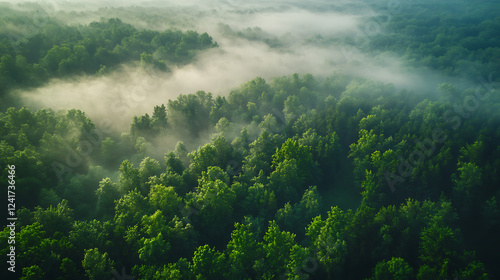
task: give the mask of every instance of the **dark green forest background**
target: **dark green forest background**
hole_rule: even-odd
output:
[[[498,199],[500,195],[500,77],[500,20],[497,3],[490,1],[461,1],[461,7],[431,4],[393,16],[385,31],[370,40],[362,50],[373,55],[390,52],[403,57],[408,66],[432,70],[466,82],[460,84],[442,83],[435,92],[413,92],[341,72],[318,77],[307,74],[293,74],[266,80],[258,77],[219,97],[203,91],[179,96],[152,108],[152,113],[134,117],[127,132],[108,131],[80,110],[55,111],[49,108],[35,111],[21,106],[13,91],[41,86],[53,78],[65,78],[80,75],[106,75],[126,63],[134,63],[151,72],[169,72],[171,67],[192,63],[203,50],[219,47],[209,34],[176,30],[155,31],[138,29],[115,17],[78,26],[67,25],[50,18],[38,34],[26,38],[6,29],[0,30],[0,144],[1,188],[6,194],[9,165],[16,166],[16,276],[20,279],[110,279],[124,271],[140,279],[500,279],[500,212]],[[6,7],[0,11],[1,25],[20,25],[26,13]],[[157,151],[167,135],[180,135],[174,150]],[[200,139],[209,132],[211,141],[191,150],[181,139]],[[0,255],[7,256],[9,227],[0,232]],[[350,39],[314,38],[316,44],[329,44],[339,39],[352,47],[359,47]],[[2,279],[11,279],[12,273],[2,268]],[[256,33],[251,40],[269,40]],[[241,32],[231,36],[249,37]]]

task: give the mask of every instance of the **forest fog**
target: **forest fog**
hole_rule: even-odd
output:
[[[421,0],[203,1],[103,1],[50,0],[35,2],[18,1],[0,2],[0,184],[5,226],[0,232],[0,252],[7,267],[0,271],[1,279],[144,280],[257,279],[348,279],[359,280],[500,279],[500,96],[500,2],[496,0]]]
[[[403,9],[411,9],[410,3],[405,1],[382,1],[378,9],[350,1],[330,3],[325,1],[313,1],[308,5],[286,1],[273,3],[236,1],[185,2],[181,6],[173,2],[160,2],[126,3],[117,1],[76,4],[69,2],[50,1],[41,5],[48,16],[70,25],[85,24],[105,18],[117,17],[139,29],[143,28],[161,31],[166,29],[194,30],[200,33],[207,32],[219,46],[199,53],[191,64],[170,67],[170,72],[145,71],[135,64],[123,65],[116,71],[104,76],[74,76],[69,79],[54,79],[42,87],[14,94],[22,95],[23,103],[32,108],[70,109],[75,108],[85,111],[90,117],[111,119],[119,132],[127,130],[132,116],[151,112],[154,106],[175,98],[180,94],[187,94],[202,90],[217,95],[227,95],[233,88],[256,77],[270,78],[285,75],[310,73],[317,77],[325,77],[335,73],[350,74],[393,84],[398,88],[416,91],[432,91],[445,80],[434,73],[408,68],[402,59],[390,53],[376,54],[368,53],[364,46],[371,37],[385,31],[384,26]],[[375,26],[366,22],[378,15]],[[349,46],[344,43],[349,39],[355,43]]]

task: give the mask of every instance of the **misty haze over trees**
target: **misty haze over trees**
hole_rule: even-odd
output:
[[[277,1],[273,2],[217,1],[176,3],[172,1],[128,2],[59,2],[55,0],[37,3],[20,1],[0,2],[0,185],[5,192],[15,190],[15,229],[6,225],[0,233],[0,252],[7,266],[1,271],[2,279],[416,279],[499,279],[500,275],[500,188],[500,2],[487,0],[429,1]],[[2,198],[3,220],[10,222],[6,206],[14,203],[12,196]],[[8,271],[9,254],[15,251],[15,272]]]

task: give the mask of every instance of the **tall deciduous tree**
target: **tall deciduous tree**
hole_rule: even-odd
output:
[[[104,219],[105,220],[109,220],[113,218],[114,214],[115,202],[120,196],[118,188],[108,177],[99,182],[99,187],[96,191],[97,198],[96,215]]]
[[[85,270],[86,275],[93,280],[102,280],[107,279],[112,276],[112,270],[115,264],[109,257],[107,252],[101,254],[97,248],[92,249],[85,250],[84,258],[82,262],[82,265]]]
[[[205,280],[212,279],[216,279],[222,277],[226,274],[227,263],[225,255],[215,249],[210,248],[207,244],[199,247],[195,252],[190,267],[192,272],[195,276],[196,279]]]
[[[254,266],[259,278],[263,278],[265,279],[279,277],[285,273],[285,269],[289,260],[292,247],[295,245],[295,234],[288,232],[281,231],[275,221],[270,221],[269,224],[268,230],[264,236],[263,241],[261,244],[265,256],[257,261]]]

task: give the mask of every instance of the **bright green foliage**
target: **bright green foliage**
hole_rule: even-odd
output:
[[[263,171],[266,176],[270,174],[272,170],[270,164],[271,163],[273,154],[276,152],[276,146],[280,145],[284,141],[280,135],[275,135],[271,134],[266,131],[263,131],[256,140],[249,145],[250,149],[248,156],[245,158],[244,163],[243,169],[244,173],[249,173],[253,177],[258,175],[260,171]]]
[[[92,220],[90,221],[75,221],[75,222],[71,231],[69,234],[69,241],[73,244],[74,248],[79,254],[83,254],[84,249],[91,248],[97,248],[104,249],[109,243],[109,239],[111,231],[111,224],[108,222],[103,223],[97,220]]]
[[[361,191],[362,199],[361,205],[371,207],[375,207],[381,205],[384,196],[383,192],[379,190],[379,185],[375,181],[374,176],[371,171],[366,170],[365,180],[362,182],[361,186],[363,189],[362,193]]]
[[[469,211],[470,208],[475,200],[475,195],[478,191],[477,190],[481,185],[482,175],[482,171],[480,167],[473,163],[459,162],[458,165],[457,172],[452,175],[452,180],[454,184],[453,189],[453,199],[457,207],[462,211]]]
[[[309,129],[305,132],[304,132],[299,140],[299,144],[311,147],[312,157],[313,155],[313,160],[317,161],[322,168],[331,172],[328,174],[323,174],[329,176],[339,168],[340,163],[342,155],[342,149],[339,138],[336,132],[333,133],[326,136],[322,136],[318,135],[314,129]]]
[[[140,183],[139,171],[137,170],[129,160],[124,160],[120,166],[120,179],[119,183],[120,187],[120,192],[125,193],[135,189],[139,187]]]
[[[350,145],[350,150],[349,157],[353,158],[354,162],[354,174],[358,179],[363,178],[365,170],[371,170],[375,169],[374,163],[371,161],[377,162],[376,157],[374,159],[371,154],[384,149],[384,146],[387,146],[386,142],[392,139],[384,139],[384,135],[378,135],[372,130],[368,131],[364,129],[359,129],[359,138],[357,142]],[[388,170],[392,172],[392,168]],[[386,165],[383,166],[386,168]]]
[[[109,278],[112,270],[115,264],[108,256],[108,253],[106,252],[102,254],[100,252],[97,248],[85,250],[85,254],[82,263],[82,265],[85,270],[86,275],[93,280],[103,280]]]
[[[486,150],[497,146],[484,140],[473,140],[470,145],[460,139],[467,133],[457,129],[457,144],[450,140],[440,143],[425,142],[426,152],[420,145],[432,130],[420,124],[420,117],[435,123],[435,115],[447,109],[438,102],[420,102],[413,111],[396,104],[394,109],[384,109],[382,104],[364,108],[369,114],[349,105],[357,105],[356,95],[372,98],[360,80],[350,87],[341,106],[332,98],[328,109],[308,109],[311,104],[300,103],[307,112],[276,130],[282,123],[279,114],[267,117],[267,128],[260,132],[259,124],[269,112],[266,105],[287,100],[285,91],[278,87],[285,86],[299,98],[315,93],[293,89],[292,83],[303,83],[293,76],[272,83],[254,102],[247,101],[241,109],[253,115],[252,120],[231,143],[238,125],[231,121],[235,99],[215,105],[210,95],[202,93],[181,97],[165,108],[157,107],[153,116],[142,116],[133,121],[131,133],[102,139],[100,150],[74,168],[66,164],[66,153],[53,148],[66,142],[77,152],[81,134],[96,127],[81,111],[73,110],[64,115],[47,111],[9,110],[0,117],[2,163],[20,165],[19,173],[37,175],[19,180],[20,185],[31,182],[38,204],[45,203],[51,207],[20,210],[19,260],[23,267],[38,267],[46,277],[54,278],[93,272],[82,260],[98,259],[109,267],[113,262],[134,264],[132,271],[140,279],[194,279],[198,278],[265,279],[279,278],[374,279],[384,278],[449,279],[455,277],[488,278],[492,265],[482,262],[486,249],[476,254],[465,251],[464,238],[473,244],[495,243],[497,203],[494,196],[488,197],[494,187],[497,162],[493,160],[482,161]],[[176,126],[195,131],[201,123],[221,112],[211,142],[188,153],[186,146],[179,142],[175,150],[165,155],[163,165],[154,154],[155,137]],[[360,195],[361,204],[350,210],[331,205],[332,190],[345,191],[350,184]],[[426,160],[404,176],[400,171],[401,158],[405,159],[415,146],[426,155]],[[479,236],[461,224],[480,214],[477,224],[489,234],[475,242],[468,236]],[[101,160],[108,169],[119,160],[123,160],[112,180],[106,177],[106,169],[91,165]],[[402,178],[393,192],[387,187],[386,170]],[[125,153],[110,161],[102,160],[102,156],[123,149]],[[480,209],[463,207],[476,201],[485,202]],[[46,163],[57,159],[56,168],[47,170]],[[0,238],[7,242],[8,230],[3,230]],[[40,182],[54,182],[55,187],[49,188]],[[268,92],[278,92],[278,97],[269,98]],[[59,197],[63,201],[55,208],[54,203]],[[329,208],[326,219],[319,216]],[[49,132],[37,131],[39,125]],[[455,173],[452,165],[459,162]],[[499,154],[493,149],[492,158]],[[5,245],[1,252],[8,253]]]
[[[255,274],[253,267],[255,260],[259,259],[263,251],[259,245],[254,234],[251,229],[251,225],[247,225],[236,223],[234,231],[231,234],[231,240],[227,243],[228,260],[231,266],[230,278],[236,278],[243,279],[254,276]]]
[[[476,261],[470,263],[464,268],[459,271],[457,275],[458,275],[457,278],[461,280],[472,279],[485,280],[490,279],[487,273],[483,263],[481,263]]]
[[[379,262],[376,266],[374,270],[374,276],[370,279],[377,280],[409,280],[414,279],[414,275],[413,270],[404,259],[400,258],[393,257],[391,260]]]
[[[114,221],[118,231],[125,231],[128,227],[138,223],[141,219],[144,214],[148,212],[147,205],[147,198],[143,197],[137,190],[132,191],[123,196],[117,201],[116,201]]]
[[[233,205],[236,197],[234,190],[227,185],[227,176],[219,167],[210,167],[207,172],[204,172],[202,177],[199,181],[199,185],[196,192],[189,201],[190,202],[189,206],[199,209],[199,214],[194,217],[198,222],[208,238],[215,238],[221,234],[227,232],[232,226]],[[212,226],[217,224],[217,227]]]
[[[269,278],[272,276],[276,277],[282,275],[285,271],[285,267],[289,260],[292,247],[295,245],[295,234],[288,232],[281,231],[275,221],[270,221],[269,224],[268,230],[264,236],[261,245],[265,255],[262,259],[257,260],[254,266],[255,269],[259,278]]]
[[[34,216],[35,221],[41,224],[46,232],[50,235],[57,233],[66,234],[70,231],[73,221],[73,210],[68,207],[68,201],[64,200],[55,207],[51,206],[47,209],[43,209],[39,207],[35,209]]]
[[[311,182],[314,178],[312,178],[317,170],[315,169],[316,165],[312,158],[311,149],[310,147],[299,144],[298,141],[294,141],[289,138],[275,153],[272,158],[272,167],[277,168],[279,164],[286,161],[295,160],[299,171],[299,176],[303,181],[307,182]]]
[[[186,259],[181,258],[178,262],[174,263],[169,263],[168,265],[164,265],[161,269],[157,270],[153,276],[149,279],[161,280],[162,279],[173,279],[175,280],[192,279],[193,277],[189,267],[189,264]]]
[[[196,279],[215,279],[220,277],[225,274],[226,268],[226,258],[224,254],[216,250],[211,248],[207,245],[199,247],[194,253],[193,259],[190,268],[192,272]]]
[[[455,254],[456,240],[453,231],[448,227],[444,227],[433,226],[424,229],[421,234],[421,240],[419,249],[420,251],[420,258],[423,262],[431,264],[441,264],[445,259],[449,258]]]
[[[492,2],[458,0],[453,3],[421,1],[416,5],[405,3],[371,3],[369,9],[377,13],[357,19],[361,34],[333,35],[317,34],[304,41],[294,42],[294,34],[277,37],[259,28],[237,29],[224,23],[219,26],[226,46],[235,38],[293,57],[296,44],[310,45],[314,57],[320,49],[340,49],[349,63],[343,74],[324,75],[296,74],[266,79],[258,77],[228,92],[180,94],[173,100],[164,99],[147,114],[132,117],[128,131],[106,129],[106,119],[91,119],[77,109],[55,112],[50,109],[33,110],[19,107],[40,91],[25,94],[25,90],[71,77],[77,80],[100,79],[122,66],[123,72],[140,66],[139,74],[150,74],[153,79],[177,78],[197,67],[207,65],[212,53],[190,66],[201,50],[217,46],[209,35],[186,31],[139,29],[116,18],[77,26],[62,24],[71,19],[88,19],[87,12],[56,11],[47,18],[37,18],[45,8],[33,3],[0,4],[0,170],[2,190],[15,183],[16,203],[16,229],[4,227],[0,234],[0,253],[5,256],[16,246],[16,268],[19,279],[110,279],[125,271],[137,279],[496,279],[500,278],[499,203],[500,164],[498,75],[494,73],[500,59],[498,13]],[[112,12],[141,24],[154,23],[156,27],[181,22],[194,26],[220,9],[206,13],[198,7],[151,10],[156,8],[109,8],[95,10],[97,16]],[[380,71],[367,67],[360,75],[374,75],[396,81],[395,85],[354,75],[364,57],[386,64]],[[28,20],[43,19],[35,33],[21,34]],[[195,86],[208,78],[194,76],[188,82]],[[430,80],[414,69],[432,69]],[[146,88],[153,93],[176,87],[160,83],[165,88]],[[425,78],[428,84],[407,77],[408,72]],[[258,10],[249,9],[242,18],[258,16]],[[384,70],[397,69],[398,75],[387,78]],[[13,278],[9,271],[2,270],[2,279]],[[299,8],[324,10],[308,3]],[[243,12],[235,5],[232,14]],[[185,12],[197,18],[182,18]],[[114,102],[105,103],[114,112]],[[15,164],[16,176],[9,172]]]
[[[108,214],[113,212],[115,205],[115,200],[119,199],[119,191],[116,185],[108,177],[99,182],[99,187],[96,191],[97,199],[96,214],[101,217],[105,220],[109,220],[113,217]]]
[[[198,149],[198,150],[188,154],[189,158],[190,157],[192,166],[190,168],[197,174],[201,174],[202,171],[206,171],[208,167],[212,166],[212,161],[216,156],[216,151],[215,147],[211,144],[206,144]]]
[[[23,276],[19,279],[26,280],[40,280],[44,279],[44,273],[41,268],[37,265],[33,265],[35,266],[25,267],[22,270]]]
[[[311,224],[309,225],[306,233],[313,242],[312,248],[315,250],[318,261],[326,271],[330,277],[339,277],[342,272],[342,266],[345,261],[347,253],[347,244],[344,240],[346,237],[344,232],[347,221],[347,214],[345,213],[337,207],[332,207],[328,214],[328,218],[323,222],[319,217],[315,218]]]
[[[220,168],[218,167],[212,166],[207,169],[207,171],[203,171],[201,175],[201,179],[198,180],[198,186],[202,186],[211,182],[215,182],[215,181],[219,180],[224,183],[227,184],[229,183],[229,179],[227,174]]]
[[[157,160],[147,157],[142,160],[138,173],[139,181],[141,182],[139,188],[141,192],[143,195],[147,195],[149,192],[149,185],[146,183],[148,182],[150,177],[155,176],[159,176],[161,172],[160,165],[160,164]]]
[[[271,190],[275,193],[277,198],[278,206],[280,206],[287,202],[294,202],[298,201],[299,197],[299,190],[303,187],[304,181],[303,177],[299,176],[299,171],[296,159],[291,159],[280,162],[275,171],[273,171],[269,177],[269,183]]]
[[[156,237],[148,238],[144,238],[140,240],[143,241],[143,247],[139,249],[138,254],[139,252],[139,259],[145,263],[152,264],[163,263],[166,256],[168,254],[171,247],[169,243],[164,240],[163,236],[160,232]]]
[[[173,187],[165,187],[161,185],[156,185],[151,188],[149,195],[149,200],[151,205],[153,209],[157,209],[169,217],[174,215],[178,213],[182,200],[175,191]]]
[[[277,207],[276,202],[276,197],[273,191],[267,187],[260,183],[256,183],[249,187],[247,193],[245,197],[244,206],[245,212],[255,216],[265,217],[269,217],[271,213],[275,212]]]
[[[287,278],[285,279],[294,279],[298,280],[310,277],[309,273],[314,273],[319,267],[317,259],[311,256],[310,249],[299,245],[294,245],[291,250],[290,255],[290,260],[287,265],[287,269],[282,276]]]
[[[15,247],[25,251],[20,252],[19,257],[22,261],[23,258],[26,261],[41,262],[43,259],[43,251],[41,247],[42,242],[46,235],[46,233],[43,229],[42,225],[37,222],[26,226],[21,229],[18,235],[17,245],[19,245]],[[5,230],[1,233],[5,234],[5,240],[7,235],[6,233],[11,231],[7,231]]]

